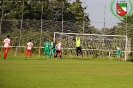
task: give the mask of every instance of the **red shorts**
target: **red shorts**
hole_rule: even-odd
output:
[[[26,52],[30,52],[30,54],[32,50],[27,49]]]
[[[56,50],[56,53],[61,53],[61,50]]]
[[[9,51],[9,48],[8,47],[4,47],[5,52],[6,51]]]

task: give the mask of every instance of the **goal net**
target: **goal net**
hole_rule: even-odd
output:
[[[76,49],[75,51],[76,43],[75,45],[76,41],[76,34],[80,37],[81,41],[81,46],[84,56],[89,57],[87,56],[92,56],[93,58],[98,57],[111,57],[109,58],[114,57],[112,58],[116,57],[116,53],[117,49],[116,50],[116,45],[120,45],[119,46],[121,49],[122,50],[121,57],[125,59],[126,60],[128,60],[128,56],[130,52],[131,44],[131,39],[127,38],[127,36],[123,35],[111,35],[95,34],[91,34],[74,33],[66,33],[58,32],[54,32],[54,39],[55,43],[59,41],[60,40],[62,40],[63,54],[64,55],[76,56]]]

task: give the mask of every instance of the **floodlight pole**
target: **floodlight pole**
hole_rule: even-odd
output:
[[[105,2],[104,14],[104,28],[103,32],[105,35],[105,14],[106,4]]]
[[[41,19],[41,25],[40,38],[40,44],[38,56],[40,57],[41,51],[41,45],[42,41],[41,43],[42,37],[42,29],[43,17],[42,19],[43,13],[43,0],[42,2],[42,6]]]
[[[106,4],[105,2],[104,14],[104,25],[103,34],[105,34],[105,12],[106,8]],[[104,43],[104,36],[103,39],[103,46],[102,46],[103,48],[105,44]]]
[[[85,27],[85,20],[84,22],[85,15],[83,11],[83,33],[84,35]]]
[[[63,13],[64,11],[63,7],[64,9],[64,2],[62,2],[62,34],[63,32],[64,24],[64,20],[63,15],[64,17]]]
[[[23,16],[24,4],[24,0],[23,0],[22,4],[23,2],[22,11],[22,16],[21,20],[20,33],[20,38],[19,45],[20,47],[22,37],[22,33],[23,21]]]
[[[0,37],[2,34],[2,30],[1,32],[2,26],[2,22],[3,12],[4,0],[1,1],[2,5],[1,4],[2,8],[1,6],[2,10],[2,14],[0,22]]]
[[[83,34],[84,34],[85,26],[85,20],[84,22],[85,15],[83,11]],[[83,36],[83,41],[84,39],[84,35]]]
[[[83,12],[83,33],[82,31],[83,35],[85,31],[85,19],[86,21],[85,17],[87,13],[84,12],[84,9]],[[83,37],[84,39],[84,34]],[[82,3],[82,2],[81,1],[81,3]],[[84,3],[85,3],[85,2],[84,1]]]

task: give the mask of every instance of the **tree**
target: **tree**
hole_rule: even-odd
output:
[[[76,31],[81,32],[83,29],[83,24],[85,21],[85,30],[88,30],[88,26],[90,25],[90,21],[88,15],[84,15],[87,14],[83,11],[87,8],[86,7],[82,7],[82,2],[79,1],[81,0],[77,0],[72,3],[71,3],[66,0],[22,0],[20,3],[20,0],[13,0],[10,2],[6,1],[5,3],[4,1],[3,18],[5,20],[16,20],[19,22],[11,22],[13,21],[7,22],[7,21],[2,23],[2,25],[8,24],[8,27],[10,28],[5,28],[5,26],[4,25],[3,29],[6,29],[2,32],[9,31],[9,29],[15,29],[13,28],[20,29],[20,26],[18,25],[22,24],[22,26],[29,26],[25,29],[29,28],[33,28],[36,24],[32,25],[24,25],[27,24],[32,24],[28,22],[33,22],[32,20],[36,21],[39,20],[41,21],[41,17],[43,21],[46,20],[54,21],[58,21],[59,23],[56,25],[60,25],[62,20],[65,22],[63,23],[68,23],[64,21],[68,21],[73,23],[72,27],[73,26],[77,27],[73,29]],[[25,21],[26,20],[30,20],[32,21],[27,21],[27,22],[28,23],[24,23]],[[21,19],[23,19],[23,23],[21,23],[22,22]],[[78,24],[80,25],[76,26],[74,25]],[[41,27],[36,26],[39,28]],[[1,12],[0,15],[2,14]],[[16,25],[17,27],[14,26]],[[52,23],[54,23],[53,21]],[[43,25],[45,25],[44,23]],[[59,28],[60,30],[60,27]]]

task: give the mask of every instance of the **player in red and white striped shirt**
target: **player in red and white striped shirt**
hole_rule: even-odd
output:
[[[28,43],[27,42],[26,54],[25,54],[27,58],[29,54],[30,58],[31,57],[32,51],[33,46],[34,46],[32,42],[31,41],[30,39]]]
[[[4,44],[4,51],[5,49],[4,54],[4,59],[8,58],[7,57],[8,51],[9,51],[9,47],[11,44],[11,42],[9,38],[11,37],[8,35],[7,36],[6,40],[5,38],[3,42]]]
[[[59,41],[58,45],[57,43],[55,47],[56,49],[55,59],[56,57],[57,59],[57,57],[59,53],[61,60],[62,58],[62,50],[61,52],[62,46],[61,48],[62,45],[62,41]]]

